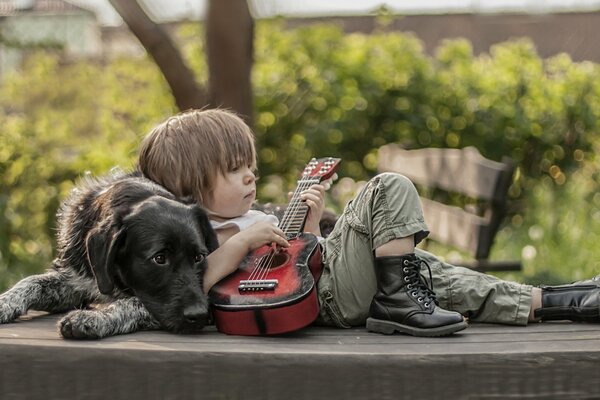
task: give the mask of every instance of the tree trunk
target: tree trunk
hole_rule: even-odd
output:
[[[228,108],[234,110],[252,126],[253,110],[251,78],[251,72],[253,61],[253,45],[254,23],[246,0],[210,0],[208,9],[206,25],[206,43],[209,72],[209,101],[211,106]]]
[[[188,68],[180,53],[166,32],[157,24],[152,21],[141,8],[136,0],[109,0],[112,5],[128,26],[131,31],[138,39],[156,63],[168,83],[179,109],[183,111],[192,108],[200,108],[206,106],[209,102],[205,92],[197,83],[192,70]]]

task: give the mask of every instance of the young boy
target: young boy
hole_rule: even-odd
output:
[[[366,324],[368,330],[389,334],[397,331],[417,336],[437,336],[448,335],[466,328],[465,316],[474,321],[524,325],[529,321],[565,319],[576,321],[600,322],[600,283],[594,280],[556,287],[537,288],[508,281],[442,262],[433,255],[414,247],[428,235],[416,189],[410,181],[401,175],[386,173],[374,177],[346,207],[329,236],[322,240],[324,270],[317,284],[320,308],[319,322],[341,328]],[[253,134],[247,125],[233,113],[223,110],[193,110],[170,118],[152,130],[142,142],[139,157],[139,169],[144,175],[165,187],[179,197],[191,196],[208,211],[221,246],[208,257],[208,268],[204,278],[204,289],[208,292],[213,285],[236,269],[247,253],[265,244],[273,242],[285,247],[289,245],[275,217],[251,209],[256,193],[256,154]],[[324,211],[324,193],[330,183],[325,182],[311,187],[301,194],[309,209],[304,231],[320,236],[319,221]],[[432,283],[431,288],[421,274],[422,268],[428,268]]]

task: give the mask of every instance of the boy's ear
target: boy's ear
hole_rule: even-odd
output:
[[[125,232],[124,228],[111,227],[108,229],[94,229],[87,236],[85,245],[89,264],[94,274],[99,290],[102,294],[110,294],[114,288],[114,262],[118,250],[124,242]]]
[[[204,236],[205,243],[210,254],[219,247],[218,239],[214,230],[211,224],[207,214],[204,209],[197,205],[194,205],[194,214],[195,212],[197,222],[201,231]]]

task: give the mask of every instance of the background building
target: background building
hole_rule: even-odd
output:
[[[101,31],[94,12],[61,0],[44,0],[10,1],[2,0],[0,4],[0,75],[18,67],[29,49],[42,46],[47,47],[55,47],[62,50],[67,57],[94,57],[102,54]]]

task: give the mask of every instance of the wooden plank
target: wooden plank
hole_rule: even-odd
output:
[[[411,150],[405,150],[395,144],[389,144],[379,148],[379,171],[383,172],[387,171],[401,173],[418,185],[439,189],[472,197],[478,200],[486,200],[485,209],[478,212],[451,206],[432,199],[421,198],[425,220],[431,232],[429,238],[441,243],[469,253],[477,262],[462,264],[483,271],[496,270],[521,270],[521,263],[517,261],[503,262],[497,264],[482,261],[488,258],[496,233],[505,216],[507,192],[511,182],[514,166],[513,162],[498,162],[486,159],[473,146],[462,149],[438,149],[434,148]]]
[[[340,354],[351,353],[358,354],[401,355],[410,354],[423,356],[488,353],[507,354],[524,351],[542,353],[558,351],[566,352],[600,350],[600,324],[575,324],[562,322],[533,324],[527,327],[490,324],[472,324],[468,329],[450,337],[434,338],[423,338],[401,335],[382,335],[368,332],[364,328],[342,329],[311,327],[291,334],[269,337],[251,337],[223,335],[211,326],[201,333],[193,335],[177,335],[161,331],[143,332],[112,337],[97,341],[84,341],[62,340],[55,328],[59,316],[46,316],[29,323],[22,322],[0,325],[0,343],[25,346],[59,347],[65,350],[74,348],[95,349],[110,351],[176,351],[232,353],[247,352],[282,354],[296,353],[301,354]]]
[[[474,324],[464,331],[446,338],[419,338],[401,335],[386,336],[367,332],[363,327],[345,330],[313,327],[292,334],[275,337],[243,337],[222,335],[211,328],[197,335],[176,335],[163,332],[143,332],[95,341],[68,341],[60,339],[54,327],[60,316],[38,316],[32,320],[0,326],[0,396],[4,399],[52,399],[56,398],[115,399],[173,399],[192,398],[215,399],[337,399],[360,398],[393,399],[403,398],[420,399],[482,399],[486,398],[583,399],[600,398],[600,386],[595,384],[600,376],[600,325],[560,323],[533,324],[527,327]]]
[[[379,159],[378,170],[382,172],[387,171],[401,173],[416,183],[431,187],[436,187],[449,191],[461,193],[476,198],[488,200],[503,200],[496,198],[496,189],[500,183],[501,173],[508,170],[507,164],[485,159],[474,146],[461,149],[444,149],[432,148],[412,150],[405,150],[396,144],[389,144],[381,147],[378,154]]]
[[[431,231],[429,238],[471,253],[476,255],[480,236],[487,227],[487,221],[483,218],[473,214],[468,213],[457,207],[448,206],[422,197],[421,200],[425,221]]]

